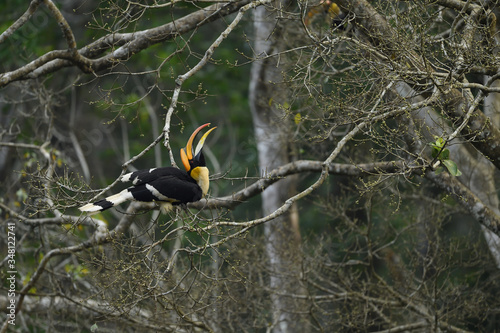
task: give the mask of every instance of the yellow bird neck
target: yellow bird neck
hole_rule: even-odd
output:
[[[195,167],[191,172],[190,174],[193,179],[196,180],[202,191],[203,197],[207,194],[209,187],[209,171],[207,167]]]

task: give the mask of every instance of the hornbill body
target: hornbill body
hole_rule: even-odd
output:
[[[339,28],[343,31],[343,26],[346,15],[333,0],[321,0],[320,3],[307,12],[304,22],[306,26],[310,25],[313,18],[319,14],[327,14],[327,18],[332,28]]]
[[[209,187],[209,171],[206,165],[202,149],[207,136],[217,127],[212,128],[203,135],[196,147],[193,154],[192,144],[197,134],[204,128],[210,125],[210,122],[197,128],[191,136],[185,148],[181,149],[181,158],[186,171],[173,167],[166,167],[146,169],[133,172],[123,175],[120,180],[123,182],[132,182],[133,186],[126,189],[117,194],[108,197],[94,203],[90,203],[79,208],[82,212],[86,212],[92,214],[105,210],[129,200],[145,202],[157,202],[164,213],[172,209],[173,205],[178,205],[198,201],[207,194]]]

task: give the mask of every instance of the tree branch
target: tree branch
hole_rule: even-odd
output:
[[[117,63],[127,60],[134,55],[151,46],[165,41],[188,32],[202,25],[209,23],[234,12],[251,2],[251,0],[243,0],[238,2],[217,3],[158,27],[130,33],[121,34],[113,33],[103,37],[77,51],[70,50],[58,50],[52,51],[13,71],[0,74],[0,88],[16,81],[36,78],[56,71],[65,67],[77,65],[83,72],[92,73],[115,67]],[[31,16],[38,6],[33,5],[36,1],[30,7],[29,14],[25,13],[18,21],[21,21],[15,26],[20,26]],[[65,34],[68,44],[72,45],[70,34],[63,22],[58,20]],[[115,50],[97,59],[92,59],[108,50],[119,46]],[[9,30],[1,34],[6,36],[0,42],[5,40],[13,31]]]
[[[309,172],[321,172],[323,167],[323,161],[299,160],[284,165],[268,173],[265,178],[260,179],[249,186],[228,196],[218,198],[202,199],[201,201],[189,204],[188,207],[199,209],[206,209],[225,208],[232,209],[252,197],[262,192],[268,187],[287,176],[300,173]],[[328,173],[335,175],[342,175],[354,177],[358,177],[405,173],[410,172],[422,172],[420,168],[411,168],[400,161],[390,161],[388,162],[380,162],[354,165],[334,163],[330,164],[328,168]]]
[[[108,231],[106,226],[104,223],[98,224],[98,226],[90,239],[79,244],[71,246],[53,249],[47,252],[40,262],[28,281],[24,285],[19,292],[19,298],[16,304],[16,308],[15,312],[18,313],[21,309],[25,298],[29,291],[43,274],[48,263],[53,257],[69,254],[76,253],[85,249],[110,242],[111,240],[121,238],[130,227],[134,219],[135,214],[141,209],[141,205],[137,203],[133,202],[128,208],[118,224],[112,231]],[[0,333],[6,332],[8,325],[8,318],[4,323],[0,330]],[[84,217],[84,219],[91,219],[90,217]],[[96,220],[92,218],[93,222]]]
[[[460,182],[457,178],[452,176],[445,172],[438,174],[431,170],[429,170],[425,173],[425,177],[431,180],[442,189],[453,196],[457,202],[459,202],[463,207],[467,209],[472,216],[481,224],[499,236],[500,236],[500,218],[486,205],[466,186]]]
[[[317,180],[307,188],[286,200],[283,204],[273,212],[261,218],[243,222],[230,222],[220,221],[200,229],[205,231],[222,226],[233,226],[242,227],[238,231],[211,244],[198,247],[192,252],[203,252],[208,246],[213,247],[219,246],[231,239],[238,237],[246,232],[256,226],[270,221],[282,215],[290,209],[294,203],[315,191],[322,185],[329,175],[329,171],[334,159],[338,156],[344,147],[350,140],[367,126],[375,122],[394,117],[406,111],[405,107],[392,111],[370,116],[358,124],[338,142],[335,148],[325,161],[321,162],[321,173]]]
[[[175,82],[176,86],[173,93],[171,102],[167,112],[165,123],[163,130],[165,141],[165,146],[168,146],[170,123],[171,117],[177,105],[178,98],[181,91],[182,84],[188,79],[198,72],[202,68],[206,65],[215,51],[216,48],[219,47],[223,40],[231,33],[241,20],[245,12],[262,4],[269,2],[271,0],[260,0],[252,2],[240,8],[238,14],[228,26],[209,47],[200,61],[192,68],[187,72],[178,76]]]
[[[470,142],[500,170],[500,131],[484,113],[480,112],[464,94],[449,83],[446,78],[438,81],[434,81],[434,89],[441,94],[440,98],[444,104],[443,110],[450,118],[463,124],[461,134],[475,139]],[[379,14],[366,0],[337,0],[341,7],[355,14],[353,21],[358,29],[370,40],[373,45],[378,46],[381,51],[391,58],[403,68],[411,66],[422,72],[426,72],[430,78],[434,77],[435,71],[414,51],[399,47],[397,40],[384,17]],[[418,91],[422,90],[418,83],[407,82]],[[444,1],[450,4],[461,4],[466,6],[466,2],[453,1]],[[455,76],[464,74],[461,72],[454,72]],[[467,67],[461,66],[456,70],[463,70]],[[471,114],[470,107],[475,112]],[[403,77],[400,81],[407,81]],[[468,114],[462,110],[469,110]]]
[[[0,43],[2,43],[8,38],[16,31],[24,25],[32,16],[36,11],[39,6],[44,0],[35,0],[31,1],[29,6],[25,13],[17,20],[5,31],[0,35]]]

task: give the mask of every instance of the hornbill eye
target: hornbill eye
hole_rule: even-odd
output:
[[[202,151],[203,146],[207,137],[213,130],[218,127],[215,127],[206,132],[199,141],[195,149],[193,155],[193,142],[197,134],[204,128],[210,125],[210,122],[197,128],[193,133],[189,139],[185,148],[181,149],[180,153],[183,164],[185,168],[188,173],[196,167],[201,166],[205,166],[205,160]]]

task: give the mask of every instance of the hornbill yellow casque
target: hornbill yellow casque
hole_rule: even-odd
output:
[[[180,153],[183,164],[186,171],[173,167],[168,167],[154,168],[136,171],[123,175],[120,180],[123,182],[132,182],[133,186],[126,189],[117,194],[108,197],[94,203],[90,203],[79,208],[83,212],[87,212],[91,214],[105,210],[129,200],[133,200],[143,202],[157,202],[160,206],[163,212],[167,212],[172,209],[173,205],[185,204],[189,202],[195,202],[199,200],[207,194],[209,187],[209,171],[206,165],[202,149],[207,136],[217,127],[212,128],[204,134],[198,143],[193,154],[193,142],[197,134],[204,128],[210,125],[210,122],[197,128],[190,137],[185,148],[181,149]]]

